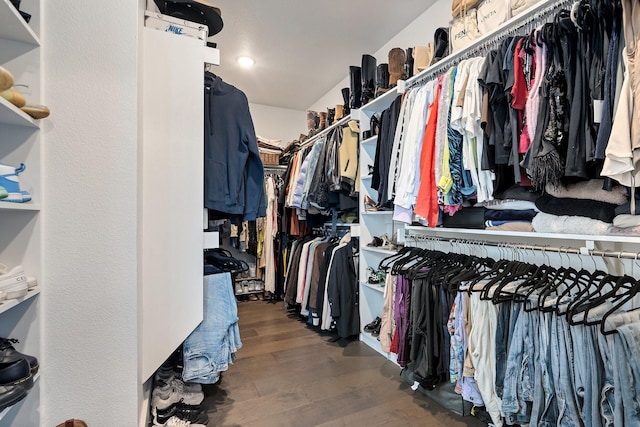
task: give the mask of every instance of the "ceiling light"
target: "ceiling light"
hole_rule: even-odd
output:
[[[237,58],[237,62],[243,67],[245,68],[249,68],[253,66],[255,62],[252,58],[246,56],[242,56]]]

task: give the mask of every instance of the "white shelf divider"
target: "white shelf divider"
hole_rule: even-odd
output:
[[[9,210],[32,211],[40,211],[41,207],[39,203],[35,203],[29,202],[22,203],[2,202],[0,200],[0,210]]]
[[[41,292],[41,287],[37,286],[28,291],[27,295],[16,299],[6,300],[0,302],[0,314],[1,314],[14,307],[36,296]]]

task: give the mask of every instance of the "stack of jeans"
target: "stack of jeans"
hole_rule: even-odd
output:
[[[184,368],[182,374],[184,381],[189,381],[206,384],[216,383],[220,377],[220,373],[227,370],[236,358],[236,353],[242,346],[239,333],[237,308],[232,279],[230,273],[206,274],[210,271],[205,266],[204,287],[204,319],[185,341],[183,345]]]

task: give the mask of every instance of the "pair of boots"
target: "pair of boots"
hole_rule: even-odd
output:
[[[362,57],[361,66],[349,66],[350,84],[350,88],[342,88],[345,114],[351,109],[356,109],[361,107],[388,90],[389,74],[389,67],[387,63],[377,64],[376,58],[365,53]]]

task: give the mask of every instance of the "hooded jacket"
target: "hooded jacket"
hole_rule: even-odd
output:
[[[266,215],[264,191],[264,170],[259,154],[255,132],[246,96],[243,92],[231,85],[224,82],[221,78],[206,72],[204,89],[205,103],[205,158],[204,207],[238,217],[247,222]]]

